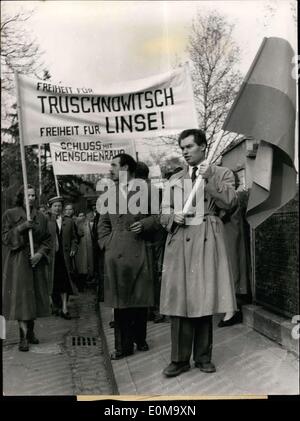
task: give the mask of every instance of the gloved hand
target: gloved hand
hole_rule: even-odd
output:
[[[37,254],[36,252],[32,258],[30,258],[30,259],[32,267],[34,267],[38,264],[41,259],[43,255],[42,254],[37,252]]]
[[[17,226],[17,230],[21,233],[23,233],[23,232],[33,228],[33,224],[32,220],[28,220],[24,222]]]

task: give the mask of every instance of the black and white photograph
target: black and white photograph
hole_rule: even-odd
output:
[[[76,401],[119,400],[152,400],[267,399],[272,396],[299,397],[299,348],[300,326],[298,262],[299,258],[298,95],[299,61],[297,38],[298,6],[296,0],[150,1],[36,1],[1,1],[1,171],[2,303],[0,319],[3,397],[74,397]],[[152,415],[196,415],[194,406],[152,407]],[[104,415],[138,416],[134,408],[124,412],[112,402],[105,408]]]

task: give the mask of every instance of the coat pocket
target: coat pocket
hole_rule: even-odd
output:
[[[106,240],[105,241],[104,247],[106,251],[109,247],[112,239],[113,233],[110,233]]]

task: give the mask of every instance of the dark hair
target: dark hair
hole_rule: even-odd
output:
[[[144,162],[138,161],[136,167],[135,173],[135,177],[138,178],[142,179],[147,180],[149,175],[149,168]]]
[[[23,206],[24,204],[24,186],[22,185],[18,190],[15,197],[15,206]],[[29,189],[33,189],[35,192],[35,188],[31,185],[28,184],[27,188]]]
[[[132,156],[129,155],[124,153],[120,153],[120,154],[115,155],[113,159],[118,158],[120,158],[120,166],[122,166],[122,167],[126,165],[128,166],[128,170],[130,174],[134,174],[136,170],[137,163]]]
[[[207,142],[205,132],[199,129],[186,129],[188,130],[184,130],[179,136],[178,141],[179,147],[180,145],[182,140],[189,136],[194,136],[194,142],[199,146],[203,144],[204,144],[206,148],[207,144]]]

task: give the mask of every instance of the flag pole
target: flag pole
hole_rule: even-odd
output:
[[[60,196],[59,187],[57,176],[55,173],[53,164],[52,166],[54,178],[55,183],[56,191],[57,196]],[[51,148],[50,150],[50,151],[51,161],[52,159],[51,152]]]
[[[54,168],[53,171],[55,183],[56,190],[57,196],[60,196],[59,187],[59,186],[56,174],[54,172]]]
[[[209,151],[208,156],[206,161],[209,165],[211,163],[218,147],[219,146],[221,141],[224,134],[224,130],[220,130],[218,137],[214,143],[211,150]]]
[[[188,212],[193,201],[197,191],[200,185],[203,180],[203,176],[198,176],[193,187],[191,192],[184,206],[183,210],[183,214],[187,213]],[[225,130],[221,130],[216,141],[214,143],[211,150],[208,155],[207,159],[204,161],[208,164],[210,164],[219,145],[223,136]]]
[[[23,177],[24,191],[24,196],[27,220],[30,220],[30,211],[28,195],[28,185],[27,172],[26,165],[25,150],[23,139],[22,120],[21,112],[20,97],[19,87],[18,74],[16,71],[15,74],[16,89],[17,97],[17,111],[18,115],[19,133],[19,137],[21,157],[22,173]],[[28,230],[30,250],[31,257],[35,256],[34,255],[34,251],[33,238],[32,229]]]

